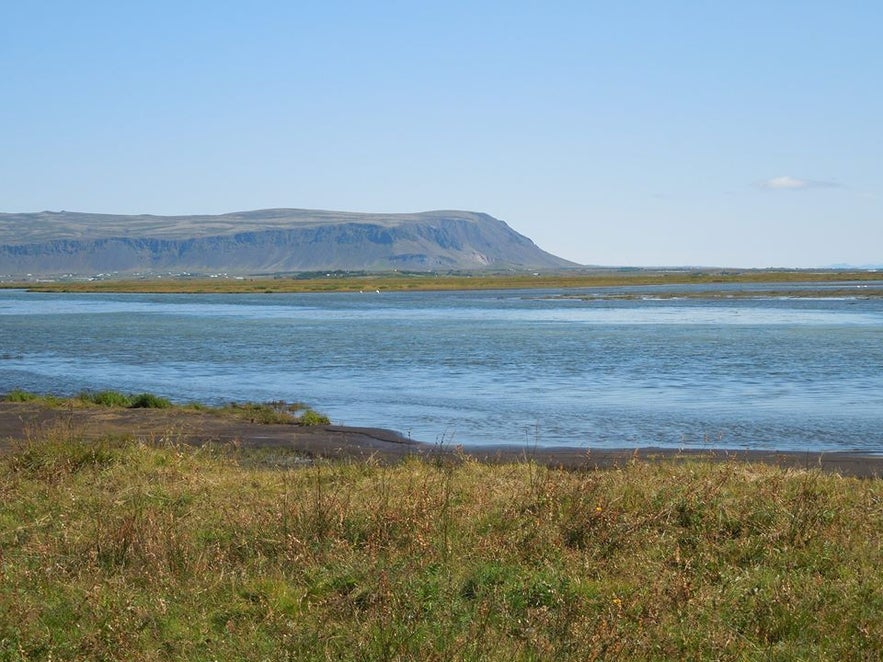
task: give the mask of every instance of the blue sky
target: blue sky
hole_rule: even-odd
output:
[[[69,210],[114,213],[188,214],[276,207],[395,212],[452,209],[481,210],[502,219],[547,250],[580,263],[610,265],[816,266],[883,262],[883,2],[710,2],[289,2],[47,2],[5,3],[0,21],[0,211]]]

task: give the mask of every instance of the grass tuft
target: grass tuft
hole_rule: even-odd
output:
[[[77,396],[79,400],[88,404],[93,404],[108,407],[130,407],[132,404],[132,396],[113,390],[103,390],[98,392],[84,391]]]
[[[267,424],[293,424],[297,421],[295,414],[301,405],[296,404],[289,405],[281,400],[267,403],[240,403],[232,402],[219,409],[219,413],[231,416],[238,419],[254,423]]]
[[[39,395],[20,389],[13,389],[4,395],[4,400],[10,402],[30,402],[38,399]]]
[[[172,407],[172,403],[169,399],[149,393],[142,393],[131,397],[129,407],[134,408],[166,409]]]
[[[283,401],[274,401],[265,403],[230,403],[219,409],[219,413],[250,422],[264,424],[294,424],[306,426],[321,425],[327,425],[331,422],[327,416],[318,412],[299,403],[289,404]]]
[[[327,425],[331,423],[329,417],[314,410],[309,408],[307,408],[304,412],[297,417],[297,424],[304,426],[310,426]]]

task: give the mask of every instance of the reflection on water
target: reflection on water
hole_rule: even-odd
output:
[[[561,291],[268,295],[88,295],[0,292],[0,390],[15,387],[59,393],[102,388],[158,392],[180,401],[303,400],[327,412],[337,423],[392,427],[426,441],[594,446],[734,447],[883,452],[883,300],[847,297],[803,299],[764,298],[660,299],[656,288],[631,288],[647,298],[600,298],[623,290],[588,290],[583,298],[560,298]]]

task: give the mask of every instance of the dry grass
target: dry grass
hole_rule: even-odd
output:
[[[88,444],[68,429],[42,434],[0,461],[0,659],[446,659],[877,659],[883,647],[883,582],[880,575],[883,522],[883,481],[743,464],[632,463],[615,470],[580,472],[551,471],[528,463],[492,466],[465,460],[454,462],[412,460],[393,467],[361,463],[284,462],[264,467],[237,449],[138,444],[116,438]]]

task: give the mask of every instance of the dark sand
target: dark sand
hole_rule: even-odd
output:
[[[246,448],[284,448],[309,457],[353,459],[392,462],[414,455],[429,457],[451,457],[468,456],[482,461],[503,463],[528,459],[547,466],[571,469],[591,469],[621,466],[631,461],[683,461],[692,459],[757,462],[798,469],[815,469],[864,478],[883,477],[883,455],[867,455],[852,453],[788,452],[713,449],[705,450],[686,450],[651,448],[625,449],[591,449],[570,447],[476,446],[445,448],[408,439],[391,430],[328,425],[311,427],[249,423],[213,413],[178,409],[68,408],[52,408],[33,403],[0,402],[0,452],[8,451],[17,444],[54,429],[83,438],[97,438],[109,435],[126,435],[149,443],[230,444]]]

